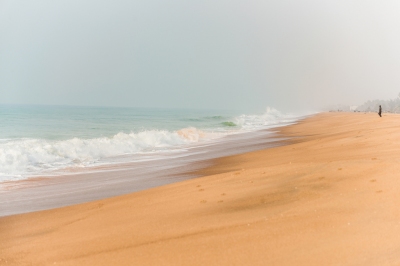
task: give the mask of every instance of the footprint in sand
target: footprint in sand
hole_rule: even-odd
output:
[[[207,201],[206,200],[202,200],[202,201],[199,202],[201,203],[206,203]]]
[[[371,160],[377,160],[377,158],[371,158]]]
[[[377,193],[382,193],[383,191],[382,190],[378,190],[378,191],[375,192]]]
[[[197,185],[196,187],[201,187],[201,185]]]
[[[339,171],[343,169],[342,168],[338,168]]]
[[[199,189],[199,191],[204,191],[204,189]]]
[[[321,176],[323,177],[320,177],[317,179],[321,180],[325,178],[326,177]]]
[[[369,181],[371,182],[376,182],[376,179],[372,179],[372,180]]]
[[[221,201],[218,201],[218,203],[223,203],[223,200],[219,200]]]
[[[227,194],[223,193],[222,192],[221,196],[225,196]]]

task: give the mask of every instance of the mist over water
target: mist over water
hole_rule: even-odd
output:
[[[0,107],[0,176],[8,178],[21,178],[68,167],[85,167],[109,162],[110,158],[143,153],[168,152],[213,140],[222,140],[226,135],[261,129],[277,124],[292,121],[293,117],[272,109],[265,110],[265,106],[273,106],[282,111],[313,111],[337,104],[356,106],[370,99],[389,99],[398,94],[400,86],[400,33],[400,1],[330,1],[326,0],[288,1],[169,1],[87,0],[33,1],[5,0],[0,2],[0,104],[5,104]],[[383,106],[397,111],[397,101]],[[68,107],[64,106],[93,106],[89,107]]]

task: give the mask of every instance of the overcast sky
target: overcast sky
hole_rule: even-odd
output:
[[[110,106],[245,109],[260,110],[270,105],[283,110],[315,109],[338,103],[356,105],[370,99],[389,99],[397,97],[400,91],[400,1],[280,0],[275,1],[233,0],[134,0],[84,0],[38,0],[32,1],[0,0],[0,103],[88,105]]]

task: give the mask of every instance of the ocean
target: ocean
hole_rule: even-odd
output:
[[[59,175],[94,169],[99,166],[147,160],[154,160],[163,156],[189,156],[192,147],[206,146],[211,142],[223,142],[227,136],[271,128],[297,121],[302,116],[282,113],[272,108],[266,108],[265,112],[254,114],[247,114],[236,111],[140,108],[84,107],[58,106],[0,105],[0,182],[26,179],[31,177]]]

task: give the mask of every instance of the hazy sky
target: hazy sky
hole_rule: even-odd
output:
[[[0,0],[0,103],[54,104],[147,107],[185,107],[259,110],[269,106],[285,110],[290,109],[319,108],[338,103],[358,105],[369,99],[389,99],[397,97],[400,91],[400,1],[298,0],[257,1],[215,0],[196,1],[184,0],[108,0],[60,0],[36,1]]]

